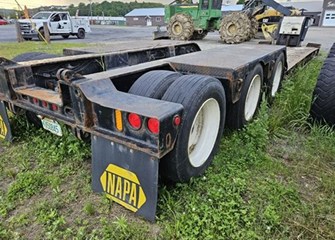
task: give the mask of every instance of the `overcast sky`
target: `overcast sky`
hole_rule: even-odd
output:
[[[59,6],[72,4],[77,5],[81,2],[87,4],[90,2],[87,0],[17,0],[23,8],[25,4],[28,8],[35,8],[40,6],[55,5]],[[17,5],[14,0],[0,0],[0,8],[2,8],[13,9],[13,8],[17,9]],[[145,2],[159,2],[165,4],[172,2],[172,0],[145,0]],[[294,1],[319,1],[317,0],[291,0]],[[103,0],[91,0],[94,2],[101,2],[105,0]],[[130,0],[117,0],[119,1],[130,2]],[[279,2],[286,2],[286,0],[276,0]],[[137,0],[138,2],[142,2],[144,0]]]

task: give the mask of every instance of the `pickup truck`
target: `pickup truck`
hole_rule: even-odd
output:
[[[50,35],[60,35],[66,39],[71,35],[76,36],[80,39],[85,39],[85,32],[91,32],[89,21],[86,19],[75,17],[70,17],[69,12],[39,12],[30,19],[19,20],[20,27],[22,35],[25,40],[30,40],[33,38],[38,38],[43,41],[44,36],[43,22],[47,22],[48,27]]]

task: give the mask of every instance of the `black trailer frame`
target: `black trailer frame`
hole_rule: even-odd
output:
[[[244,82],[250,72],[259,64],[263,67],[265,86],[272,76],[276,59],[282,54],[286,55],[286,46],[251,45],[247,44],[228,46],[224,48],[201,51],[195,43],[175,43],[162,46],[98,54],[94,53],[18,63],[0,57],[0,97],[1,129],[7,129],[0,132],[5,140],[11,140],[11,133],[6,108],[16,113],[22,110],[32,112],[42,118],[58,121],[70,126],[79,138],[85,138],[90,132],[92,145],[92,189],[97,192],[104,192],[112,199],[125,207],[149,220],[154,221],[156,212],[159,160],[175,147],[181,126],[174,121],[177,117],[183,120],[184,105],[177,103],[148,98],[127,93],[132,84],[143,74],[153,70],[168,70],[178,72],[184,75],[199,74],[214,77],[222,83],[226,93],[228,105],[232,106],[239,100]],[[131,127],[127,119],[132,112],[140,116],[143,125],[139,130]],[[150,119],[158,120],[160,128],[157,134],[148,131],[145,125]],[[75,50],[71,51],[67,50],[71,54],[76,54]]]

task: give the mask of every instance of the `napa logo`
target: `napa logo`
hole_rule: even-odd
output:
[[[7,134],[7,128],[5,123],[1,115],[0,116],[0,139],[5,139],[5,138]]]
[[[136,175],[132,172],[119,167],[113,164],[109,164],[105,171],[101,176],[100,179],[103,189],[107,196],[107,197],[120,204],[131,211],[136,212],[141,208],[146,201],[146,197],[144,192]]]

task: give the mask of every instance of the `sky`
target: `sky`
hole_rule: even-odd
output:
[[[90,0],[17,0],[23,8],[25,4],[28,8],[34,8],[42,6],[54,5],[61,6],[66,6],[72,4],[77,5],[81,2],[88,4]],[[14,0],[0,0],[0,8],[2,8],[13,9],[13,8],[17,9],[17,5]],[[165,4],[172,2],[172,0],[137,0],[140,2],[144,1],[147,2],[157,2]],[[319,1],[317,0],[290,0],[293,1]],[[136,0],[117,0],[127,2],[134,1]],[[94,2],[101,2],[105,0],[103,0],[91,0]],[[285,2],[288,0],[276,0],[279,2]],[[107,0],[110,1],[112,0]]]

